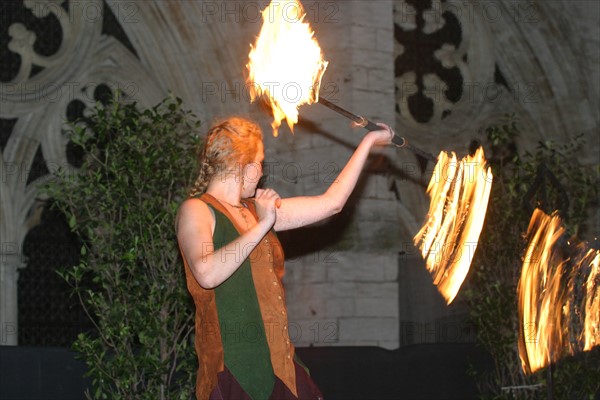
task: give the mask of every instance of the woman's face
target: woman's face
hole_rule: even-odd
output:
[[[264,146],[261,140],[258,144],[258,150],[254,160],[243,168],[243,175],[242,198],[246,198],[253,197],[255,194],[257,186],[263,174],[263,170],[262,166],[264,159]]]

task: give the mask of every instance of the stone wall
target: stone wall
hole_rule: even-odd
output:
[[[581,159],[588,163],[597,163],[600,146],[598,103],[600,94],[598,2],[585,0],[540,2],[503,0],[424,2],[382,0],[324,1],[302,2],[329,64],[323,79],[321,95],[356,113],[389,124],[418,147],[435,154],[444,149],[464,154],[471,139],[481,138],[480,130],[508,111],[520,115],[523,134],[519,146],[530,149],[539,139],[565,140],[583,131],[589,143]],[[24,83],[75,82],[74,91],[56,101],[33,91],[30,97],[15,92],[11,82],[2,82],[1,119],[19,119],[2,151],[4,172],[7,165],[22,165],[25,172],[41,147],[45,163],[66,164],[65,142],[59,133],[68,103],[79,98],[92,103],[86,83],[103,82],[136,89],[130,96],[144,105],[152,104],[172,90],[209,125],[212,120],[231,114],[247,114],[259,121],[265,132],[268,184],[284,196],[321,194],[350,156],[365,131],[349,127],[349,121],[318,104],[302,107],[300,123],[293,134],[283,126],[277,139],[270,135],[270,120],[258,106],[249,103],[243,76],[249,47],[260,30],[262,1],[108,1],[70,2],[89,11],[72,10],[68,20],[72,21],[64,49],[35,76],[20,76]],[[391,349],[403,344],[438,341],[469,341],[473,336],[461,326],[465,312],[459,296],[452,307],[444,306],[416,256],[410,240],[420,227],[429,204],[424,190],[433,166],[420,163],[411,152],[390,147],[374,155],[343,213],[314,227],[281,234],[288,255],[286,285],[292,336],[298,345],[373,345]],[[35,194],[30,181],[2,176],[2,241],[20,249],[28,229],[35,224]],[[102,34],[102,18],[90,18],[89,5],[110,7],[132,49]],[[422,103],[433,102],[431,117],[424,108],[412,111],[407,97],[416,91],[423,90]],[[2,323],[14,322],[15,302],[2,298]],[[438,62],[455,74],[441,77],[426,68]],[[409,35],[420,23],[428,36],[443,30],[444,35],[430,40],[424,35]],[[21,260],[1,269],[11,281]],[[22,55],[34,52],[24,36],[20,40]],[[397,59],[405,53],[411,56],[399,67]],[[448,336],[449,329],[462,329],[460,336]],[[600,232],[598,213],[592,231]],[[448,98],[448,87],[461,96]],[[426,43],[438,43],[439,47],[427,48]],[[419,88],[419,73],[425,78]]]

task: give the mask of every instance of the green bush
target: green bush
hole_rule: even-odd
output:
[[[89,118],[75,125],[69,135],[83,156],[83,164],[77,173],[72,174],[60,169],[45,189],[45,194],[67,217],[70,226],[83,243],[79,265],[66,268],[59,273],[73,288],[95,328],[92,332],[80,333],[73,347],[86,362],[93,385],[91,392],[86,393],[86,398],[105,399],[188,399],[193,391],[194,375],[196,364],[191,336],[194,328],[192,304],[185,288],[184,273],[174,232],[174,220],[178,206],[185,197],[197,171],[195,158],[199,144],[197,133],[199,122],[193,114],[182,109],[181,100],[170,97],[151,109],[140,110],[134,105],[115,100],[105,107],[98,103]]]
[[[540,142],[534,152],[517,153],[516,139],[519,133],[514,116],[506,116],[502,124],[489,126],[485,133],[492,150],[489,162],[493,169],[494,181],[484,227],[481,234],[478,249],[473,261],[465,292],[470,305],[471,319],[477,330],[478,343],[491,354],[495,367],[491,373],[475,372],[482,398],[499,399],[528,398],[548,398],[548,378],[552,376],[555,399],[592,399],[600,390],[600,357],[597,350],[561,360],[553,366],[552,375],[545,369],[526,377],[522,371],[517,346],[518,339],[517,284],[521,273],[522,257],[526,245],[524,237],[533,208],[537,207],[550,214],[557,209],[570,234],[578,236],[585,233],[585,224],[589,209],[598,206],[599,166],[586,167],[580,164],[578,153],[585,143],[580,135],[565,145],[558,145],[553,142]],[[501,387],[532,385],[539,384],[538,390],[502,391]]]

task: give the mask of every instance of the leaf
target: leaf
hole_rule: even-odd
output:
[[[71,214],[69,218],[69,219],[68,223],[69,227],[72,231],[76,229],[75,228],[77,224],[77,222],[74,214]]]

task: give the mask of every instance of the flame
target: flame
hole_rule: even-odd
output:
[[[295,0],[277,0],[271,2],[262,12],[263,24],[255,45],[250,48],[248,68],[249,72],[248,82],[252,102],[262,96],[272,108],[274,119],[272,123],[274,137],[278,135],[278,131],[281,121],[285,118],[291,130],[298,121],[298,107],[303,104],[310,104],[318,101],[318,96],[321,79],[327,66],[310,25],[304,21],[306,14],[300,2]]]
[[[482,147],[472,156],[468,156],[459,161],[454,153],[441,152],[427,190],[431,201],[426,223],[413,240],[423,255],[427,268],[432,275],[434,283],[449,305],[454,299],[467,274],[476,249],[486,212],[493,178],[491,170],[487,165]]]
[[[579,265],[586,265],[588,259],[592,260],[589,263],[591,269],[586,284],[586,289],[587,297],[585,301],[585,329],[583,335],[584,351],[588,351],[600,344],[600,256],[600,251],[594,251],[590,249]]]
[[[531,218],[527,234],[529,243],[525,252],[523,266],[517,290],[519,299],[519,354],[524,372],[529,374],[567,355],[589,350],[600,343],[600,276],[599,271],[600,251],[588,248],[587,244],[573,241],[566,241],[566,231],[557,213],[549,216],[537,208]]]

